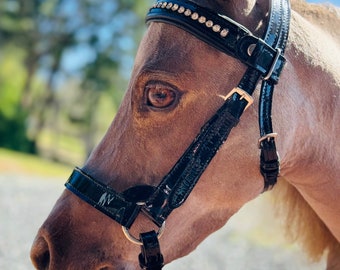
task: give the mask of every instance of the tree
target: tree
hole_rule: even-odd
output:
[[[150,1],[114,0],[95,1],[91,0],[5,0],[0,5],[0,39],[1,43],[0,52],[6,47],[16,48],[24,53],[23,60],[26,76],[20,91],[21,100],[17,105],[17,111],[21,110],[29,118],[35,120],[28,122],[36,124],[28,127],[33,140],[37,139],[41,130],[50,116],[46,111],[53,110],[59,114],[65,109],[63,96],[57,94],[70,78],[78,80],[81,91],[88,94],[82,96],[91,96],[90,100],[82,105],[88,107],[87,111],[82,117],[82,121],[77,121],[77,125],[87,126],[89,130],[95,120],[92,109],[97,106],[102,94],[108,92],[112,94],[114,104],[118,103],[122,94],[122,85],[126,85],[127,76],[123,72],[126,59],[131,60],[136,49],[135,41],[140,38],[140,34],[144,27],[142,21]],[[41,81],[45,85],[38,90],[36,85],[41,85]],[[116,83],[120,81],[124,83]]]

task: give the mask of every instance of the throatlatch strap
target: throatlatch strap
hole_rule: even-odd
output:
[[[261,138],[259,142],[259,146],[261,150],[260,159],[260,171],[264,178],[264,192],[275,185],[279,174],[280,166],[279,157],[276,149],[275,140],[275,133],[273,133],[272,122],[271,118],[272,100],[275,82],[273,80],[269,80],[269,76],[263,80],[261,88],[259,103],[259,125]],[[271,1],[271,11],[266,33],[264,39],[264,41],[277,50],[277,52],[283,55],[284,53],[288,37],[290,17],[290,4],[288,0],[284,0],[280,1]]]

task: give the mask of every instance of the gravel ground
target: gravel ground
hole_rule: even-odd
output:
[[[218,270],[222,269],[243,270],[286,270],[318,270],[325,269],[325,261],[314,264],[309,263],[297,246],[289,246],[282,239],[280,228],[274,224],[273,217],[269,214],[270,210],[263,208],[264,204],[260,199],[248,205],[230,220],[226,226],[211,236],[205,241],[192,253],[188,256],[178,260],[164,268],[165,270],[204,269]],[[38,229],[50,211],[63,189],[64,179],[46,179],[29,176],[10,174],[0,174],[0,270],[24,270],[33,269],[29,257],[29,250]]]

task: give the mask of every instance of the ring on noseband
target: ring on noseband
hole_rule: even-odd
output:
[[[129,241],[137,245],[143,245],[143,244],[142,240],[137,238],[134,236],[130,234],[129,229],[124,226],[122,226],[122,229],[125,236]],[[157,234],[157,238],[160,239],[164,232],[165,228],[165,220],[162,225],[158,230],[156,234]]]

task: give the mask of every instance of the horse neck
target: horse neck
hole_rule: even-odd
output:
[[[321,163],[325,162],[324,167],[334,166],[334,162],[339,162],[334,157],[339,149],[337,142],[339,131],[340,116],[338,111],[340,85],[339,46],[335,38],[330,33],[322,31],[319,27],[308,21],[297,13],[293,11],[292,16],[291,28],[287,52],[288,64],[279,85],[279,89],[276,93],[279,104],[276,109],[278,117],[280,133],[285,135],[281,142],[283,171],[288,170],[301,170],[301,161],[306,160],[305,166],[315,166],[317,162]]]

